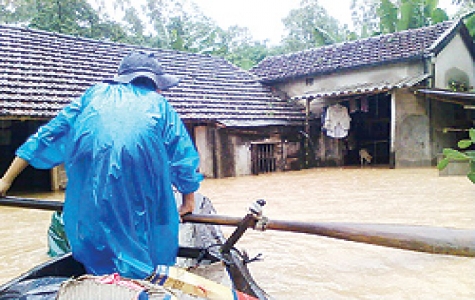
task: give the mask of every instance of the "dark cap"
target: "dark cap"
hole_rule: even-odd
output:
[[[182,78],[172,75],[164,74],[162,68],[154,56],[155,55],[139,51],[141,52],[132,52],[121,61],[118,70],[118,75],[108,81],[120,83],[130,83],[135,79],[141,77],[145,77],[150,79],[154,82],[157,89],[161,90],[165,90],[177,85]]]

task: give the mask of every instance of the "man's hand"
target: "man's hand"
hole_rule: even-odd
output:
[[[7,170],[4,175],[0,180],[0,196],[4,197],[6,193],[17,176],[28,166],[28,162],[25,160],[17,156],[14,159]]]
[[[180,217],[193,212],[195,205],[194,193],[189,193],[191,194],[187,194],[183,195],[183,199],[182,204],[179,208],[179,213]]]
[[[9,189],[12,183],[2,178],[0,180],[0,196],[3,197],[7,194],[6,193]]]

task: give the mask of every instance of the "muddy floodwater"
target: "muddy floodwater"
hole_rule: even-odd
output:
[[[314,222],[350,222],[404,224],[475,229],[475,186],[465,176],[439,177],[435,168],[393,170],[380,168],[325,168],[300,171],[221,179],[205,179],[199,192],[210,198],[219,214],[234,216],[244,216],[250,204],[257,199],[266,199],[264,213],[269,219]],[[279,299],[475,299],[475,258],[428,254],[350,242],[311,235],[270,231],[261,232],[249,231],[237,244],[238,249],[245,249],[251,256],[262,253],[262,261],[251,263],[249,267],[257,282],[272,296]],[[46,259],[46,232],[51,216],[50,212],[0,207],[0,283],[4,282]],[[61,199],[61,194],[27,195]],[[231,234],[232,228],[224,228],[225,234]]]

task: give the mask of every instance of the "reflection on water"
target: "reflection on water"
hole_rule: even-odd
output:
[[[212,200],[219,214],[238,216],[244,215],[248,206],[257,199],[264,199],[268,202],[263,211],[270,219],[282,220],[412,224],[444,227],[475,228],[475,185],[471,184],[466,177],[439,177],[436,169],[407,169],[399,170],[360,168],[347,169],[329,168],[222,179],[206,179],[203,183],[200,192]],[[475,299],[475,259],[412,252],[295,233],[248,231],[238,244],[238,248],[247,250],[251,256],[262,252],[264,260],[250,264],[251,271],[259,284],[270,294],[279,299]],[[0,282],[4,282],[46,259],[46,232],[51,212],[2,207],[0,211],[0,269]],[[49,198],[61,198],[60,194],[50,194]],[[224,228],[226,233],[232,232],[232,228]]]

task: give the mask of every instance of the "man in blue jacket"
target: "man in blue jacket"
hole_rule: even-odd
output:
[[[164,73],[160,65],[153,55],[142,52],[133,52],[121,62],[117,76],[110,80],[90,87],[83,95],[66,106],[58,115],[29,138],[16,152],[16,157],[0,182],[0,194],[4,195],[14,180],[28,164],[44,170],[64,163],[68,180],[65,196],[64,217],[65,231],[75,258],[84,264],[89,273],[99,275],[117,272],[123,276],[134,278],[143,278],[150,274],[157,265],[174,265],[178,249],[178,229],[180,216],[193,211],[194,205],[194,194],[203,178],[198,172],[199,156],[179,116],[160,92],[178,84],[180,79]],[[183,204],[177,209],[172,187],[176,187],[183,195]]]

